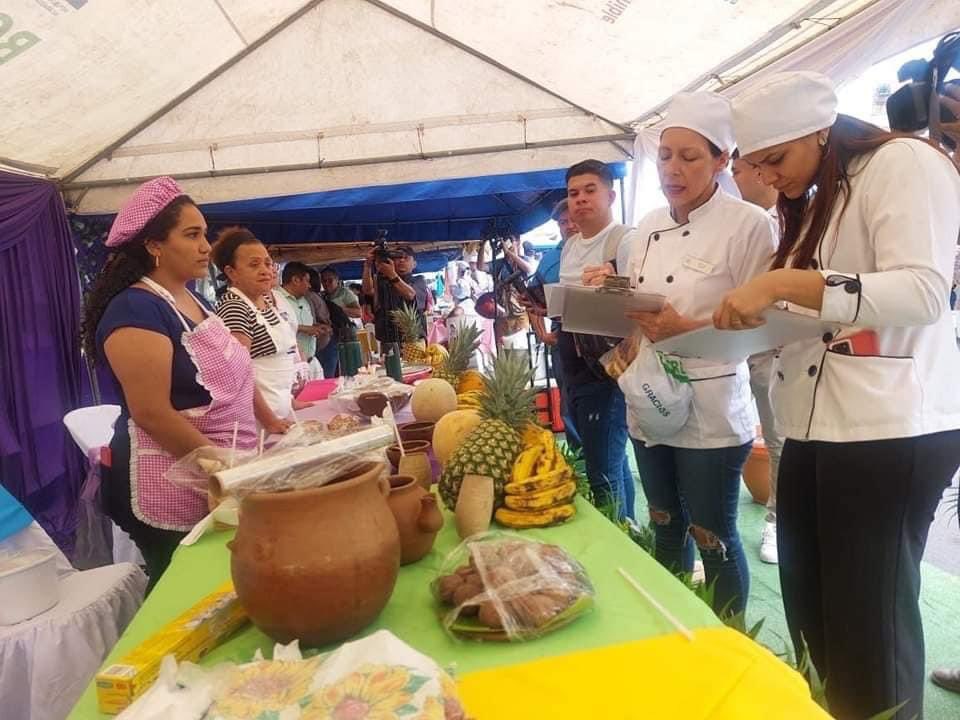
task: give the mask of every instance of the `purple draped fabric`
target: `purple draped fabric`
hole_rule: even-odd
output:
[[[68,411],[79,406],[81,358],[79,347],[80,296],[70,229],[62,200],[54,183],[0,171],[0,479],[5,487],[18,498],[65,551],[71,552],[76,524],[76,507],[84,472],[82,456],[61,420]]]

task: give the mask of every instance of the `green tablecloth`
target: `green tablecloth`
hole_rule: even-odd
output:
[[[673,628],[632,589],[616,571],[621,566],[690,628],[720,625],[711,610],[585,501],[578,500],[578,516],[564,525],[548,529],[523,531],[523,535],[562,546],[586,567],[597,593],[595,609],[588,615],[546,637],[526,643],[479,643],[450,639],[442,629],[429,587],[446,554],[460,542],[450,515],[430,555],[415,564],[401,568],[398,582],[389,604],[367,632],[385,628],[442,665],[464,672],[525,662],[539,658],[631,641],[671,632]],[[230,577],[230,559],[225,544],[232,536],[231,531],[205,535],[195,546],[179,548],[171,565],[104,663],[112,663]],[[225,660],[248,661],[258,647],[270,658],[273,642],[249,625],[205,658],[203,665]],[[68,718],[78,720],[110,717],[97,711],[95,689],[92,682]]]

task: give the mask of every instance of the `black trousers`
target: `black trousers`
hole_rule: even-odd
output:
[[[960,464],[960,430],[902,439],[843,443],[785,441],[778,480],[778,536],[779,568],[787,621],[798,658],[805,639],[811,659],[826,684],[831,713],[840,720],[862,720],[906,701],[897,718],[921,718],[925,679],[923,631],[919,606],[920,566],[930,524],[943,492]]]
[[[144,523],[133,513],[129,471],[129,441],[121,437],[121,442],[111,444],[112,460],[112,467],[101,466],[102,487],[101,492],[106,512],[119,527],[128,533],[144,557],[148,579],[147,594],[152,590],[170,563],[173,553],[186,533],[157,528]]]

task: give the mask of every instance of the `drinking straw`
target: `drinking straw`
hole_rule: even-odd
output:
[[[651,595],[631,576],[622,568],[617,568],[620,575],[638,592],[667,620],[675,627],[677,631],[684,635],[688,640],[693,641],[694,637],[693,633],[684,625],[668,610]]]
[[[235,453],[237,441],[239,423],[236,420],[233,427],[232,441],[229,462],[229,467],[233,468],[235,459]]]

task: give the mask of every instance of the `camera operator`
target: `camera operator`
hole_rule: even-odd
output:
[[[413,277],[413,272],[416,267],[416,262],[413,250],[410,246],[401,246],[386,251],[383,245],[371,247],[364,264],[362,280],[364,294],[372,299],[376,339],[381,342],[400,342],[402,339],[390,316],[391,311],[400,309],[406,305],[413,305],[420,311],[424,335],[426,334],[424,315],[427,305],[428,289],[422,276]]]
[[[481,242],[478,254],[477,266],[480,271],[490,272],[494,281],[494,291],[498,306],[504,310],[504,314],[496,319],[494,329],[497,345],[508,350],[527,350],[526,334],[529,327],[529,319],[514,283],[506,280],[513,274],[519,272],[525,277],[535,271],[537,262],[532,258],[523,256],[524,249],[518,236],[513,236],[502,241],[492,239]],[[486,256],[488,241],[491,247],[491,261],[487,263]],[[499,247],[502,247],[502,257],[497,258]]]

